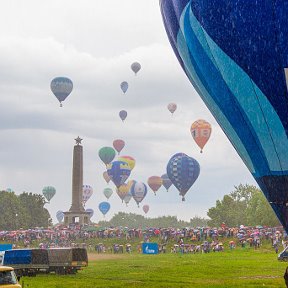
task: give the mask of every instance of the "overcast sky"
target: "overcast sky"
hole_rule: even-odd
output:
[[[149,176],[166,174],[166,166],[171,156],[178,152],[183,152],[196,159],[201,167],[200,176],[186,195],[186,201],[182,202],[176,188],[170,187],[168,194],[162,186],[155,196],[150,189],[140,208],[131,200],[127,208],[115,192],[109,200],[111,208],[106,216],[108,220],[119,211],[143,214],[142,205],[147,204],[151,207],[147,217],[171,215],[187,221],[197,215],[205,218],[207,211],[219,199],[233,190],[235,185],[246,183],[256,185],[255,181],[209,111],[195,91],[179,65],[166,36],[157,0],[60,0],[41,1],[37,0],[2,0],[0,4],[0,144],[0,190],[10,188],[17,194],[25,192],[41,193],[44,186],[52,185],[58,191],[47,207],[55,223],[57,210],[68,211],[71,205],[72,175],[72,154],[76,136],[83,138],[84,162],[84,183],[92,186],[95,191],[85,206],[95,211],[92,220],[96,222],[104,218],[97,207],[99,203],[106,200],[102,190],[106,187],[116,188],[111,181],[108,186],[102,176],[106,168],[98,156],[99,148],[112,145],[113,140],[120,138],[127,143],[121,155],[129,155],[136,159],[136,165],[129,179],[146,182]],[[196,119],[204,119],[211,123],[213,132],[202,154],[190,135],[190,126]],[[74,89],[61,108],[58,101],[50,90],[50,83],[53,77],[67,76],[74,82]],[[136,78],[129,66],[135,61],[141,62],[142,68]],[[177,103],[178,107],[172,118],[166,106],[171,102]],[[127,92],[124,96],[119,85],[124,80],[130,84]],[[123,124],[117,113],[123,109],[127,110],[128,116]]]

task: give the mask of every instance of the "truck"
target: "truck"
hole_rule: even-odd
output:
[[[37,274],[44,273],[69,274],[75,274],[79,270],[88,265],[88,259],[87,250],[84,248],[76,248],[62,248],[40,249],[14,249],[5,251],[3,259],[3,265],[7,265],[13,267],[17,276],[36,276]]]
[[[21,288],[21,286],[18,281],[19,281],[20,278],[19,277],[17,278],[13,268],[12,267],[4,266],[0,266],[0,288]]]

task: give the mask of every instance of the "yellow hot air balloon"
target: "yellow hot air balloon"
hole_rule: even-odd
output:
[[[190,130],[192,136],[196,143],[200,148],[201,150],[200,152],[202,153],[202,150],[210,137],[212,129],[210,123],[209,124],[206,120],[200,119],[192,123]]]
[[[132,171],[135,166],[136,162],[134,158],[130,156],[122,156],[118,158],[118,161],[122,161],[127,163],[129,166],[131,170]]]
[[[116,191],[117,195],[119,196],[122,201],[122,203],[125,197],[129,192],[131,185],[125,184],[123,184],[117,188]]]

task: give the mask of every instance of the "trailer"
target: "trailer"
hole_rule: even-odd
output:
[[[14,249],[10,250],[6,250],[4,256],[3,261],[3,265],[13,267],[17,276],[35,276],[40,273],[46,272],[49,270],[49,266],[48,253],[46,249]]]
[[[49,272],[54,272],[58,274],[73,274],[77,273],[77,271],[88,265],[88,259],[87,250],[84,248],[50,248],[52,249],[47,249],[48,253],[49,265]]]
[[[84,248],[76,248],[62,248],[40,249],[14,249],[5,251],[3,259],[3,265],[9,266],[13,267],[17,276],[36,276],[37,274],[44,273],[69,274],[75,274],[79,270],[84,267],[88,266],[88,259],[87,250]]]

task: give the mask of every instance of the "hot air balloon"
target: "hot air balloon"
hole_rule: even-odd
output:
[[[147,182],[150,188],[151,188],[155,195],[156,195],[156,193],[160,187],[161,187],[163,182],[161,177],[157,176],[152,176],[150,177],[149,177]]]
[[[91,219],[92,218],[94,214],[94,210],[91,208],[89,208],[84,211],[89,213],[89,218]]]
[[[93,188],[89,185],[83,185],[82,190],[82,202],[85,207],[85,205],[86,203],[92,195],[93,193]]]
[[[209,124],[206,120],[200,119],[192,123],[190,130],[192,136],[196,143],[200,148],[201,149],[200,151],[202,154],[202,150],[209,139],[211,134],[211,130],[212,130],[210,123]]]
[[[98,154],[100,158],[103,162],[103,163],[107,165],[108,164],[112,162],[115,157],[116,154],[114,149],[111,147],[103,147],[99,150]]]
[[[144,199],[147,193],[147,186],[142,182],[137,182],[135,181],[132,186],[131,189],[131,193],[133,198],[139,207],[139,203]]]
[[[113,182],[117,188],[124,184],[124,183],[128,178],[130,175],[131,170],[129,166],[126,162],[120,161],[114,161],[108,165],[107,166],[107,170],[108,174]]]
[[[110,209],[110,204],[107,202],[101,202],[98,207],[99,207],[100,212],[103,214],[104,217]]]
[[[113,193],[113,190],[110,188],[105,188],[103,191],[103,193],[107,199],[109,199]]]
[[[103,177],[108,185],[108,183],[109,183],[111,179],[110,180],[110,176],[109,176],[107,171],[104,171],[103,173]]]
[[[162,184],[166,189],[168,193],[168,190],[172,184],[172,182],[169,178],[167,174],[164,174],[161,176],[162,180]]]
[[[141,64],[137,62],[135,62],[131,64],[131,68],[134,73],[135,73],[135,77],[137,74],[141,68]]]
[[[118,161],[121,161],[126,162],[129,166],[132,172],[133,168],[134,169],[136,162],[134,158],[130,156],[125,156],[127,155],[119,157],[118,156]]]
[[[125,142],[124,141],[120,139],[117,139],[113,141],[113,145],[114,149],[118,152],[118,155],[124,147],[125,146]]]
[[[287,48],[287,17],[288,7],[286,1],[251,1],[239,0],[216,1],[160,0],[163,19],[170,42],[181,65],[189,79],[223,130],[264,193],[284,228],[288,234],[288,137],[288,114],[287,69],[288,65]]]
[[[125,203],[127,207],[128,205],[128,204],[130,201],[132,197],[131,188],[128,193],[129,194],[126,194],[123,200]]]
[[[60,107],[62,107],[62,101],[63,101],[68,97],[71,92],[73,88],[73,83],[69,78],[63,77],[55,77],[51,82],[50,86],[51,90],[56,97],[60,103]]]
[[[145,204],[145,206],[144,204],[142,208],[146,215],[148,213],[149,209],[149,205]]]
[[[123,81],[120,85],[120,87],[124,94],[125,94],[128,89],[128,83],[125,81]]]
[[[173,103],[169,103],[167,106],[168,110],[171,112],[172,116],[173,114],[176,110],[177,108],[177,104]]]
[[[126,120],[127,115],[127,111],[123,110],[122,109],[119,113],[119,116],[124,123],[125,118]]]
[[[198,162],[194,158],[190,157],[183,153],[178,153],[173,155],[169,161],[167,165],[167,174],[169,178],[177,189],[182,197],[182,201],[185,201],[185,195],[190,188],[194,183],[198,177],[200,173],[200,166]]]
[[[56,189],[54,187],[50,186],[47,186],[42,189],[42,193],[47,200],[49,204],[50,202],[50,201],[54,196],[56,193]]]
[[[116,192],[119,197],[122,201],[122,203],[124,199],[127,194],[128,194],[131,187],[127,184],[123,183],[125,184],[123,184],[117,188]]]
[[[56,217],[59,223],[61,223],[63,221],[64,217],[64,212],[60,210],[59,209],[56,213]]]

